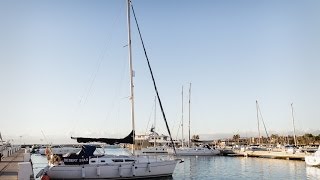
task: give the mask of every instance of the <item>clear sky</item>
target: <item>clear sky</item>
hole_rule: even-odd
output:
[[[137,0],[133,2],[147,50],[155,76],[169,124],[175,139],[181,118],[181,86],[184,86],[184,114],[185,128],[188,117],[188,85],[192,82],[191,107],[191,134],[236,133],[257,132],[257,122],[255,101],[258,100],[267,129],[274,132],[292,131],[291,102],[294,106],[296,127],[300,131],[320,130],[320,59],[320,0],[299,1],[289,0],[272,0],[268,1],[246,0],[213,0],[201,1],[181,0],[177,1],[165,0],[161,1]],[[3,137],[17,140],[44,139],[69,139],[70,135],[77,136],[103,136],[122,137],[131,131],[129,95],[129,77],[128,72],[125,0],[72,0],[30,1],[0,0],[0,131]],[[133,55],[135,75],[136,117],[136,133],[144,133],[153,123],[154,90],[134,23],[132,27]],[[158,107],[156,127],[158,132],[167,133]]]

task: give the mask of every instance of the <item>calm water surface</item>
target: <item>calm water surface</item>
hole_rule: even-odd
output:
[[[307,179],[314,180],[320,180],[320,168],[314,167],[306,167],[305,163],[304,161],[284,160],[273,159],[257,158],[236,157],[214,156],[199,157],[192,156],[179,157],[185,161],[182,163],[178,163],[175,170],[172,178],[160,178],[164,180],[171,179],[202,179],[234,179],[238,180],[247,179],[276,179],[280,180],[295,179],[300,180]],[[37,174],[44,166],[45,168],[47,162],[45,156],[36,155],[32,155],[32,159],[34,166],[34,173]],[[122,154],[127,154],[127,151],[120,149],[107,149],[105,153]]]

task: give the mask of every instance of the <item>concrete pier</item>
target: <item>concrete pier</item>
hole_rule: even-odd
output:
[[[240,151],[234,151],[235,154],[230,155],[233,156],[237,156],[250,157],[267,158],[278,159],[295,160],[300,160],[304,161],[306,153],[302,153],[298,152],[294,153],[290,153],[282,151],[281,152],[269,151],[244,151],[246,152]]]
[[[17,180],[18,178],[18,163],[24,161],[24,154],[25,150],[23,149],[16,149],[14,150],[10,150],[6,153],[4,154],[6,155],[5,157],[1,159],[0,166],[0,179],[3,180]],[[19,151],[16,151],[17,150]]]

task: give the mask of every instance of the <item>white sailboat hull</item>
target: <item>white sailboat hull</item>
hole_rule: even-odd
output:
[[[318,149],[313,155],[305,156],[305,161],[308,166],[320,166],[320,145]]]
[[[167,151],[167,147],[159,146],[155,146],[157,147],[152,147],[142,148],[141,151],[143,153],[168,153]]]
[[[307,165],[312,166],[320,166],[320,156],[305,156],[305,161]]]
[[[171,176],[175,168],[177,161],[175,160],[162,160],[164,161],[150,162],[134,162],[136,163],[129,162],[117,163],[98,165],[86,164],[88,165],[66,165],[48,166],[48,170],[46,171],[48,175],[51,179],[125,179],[147,178],[150,177]]]

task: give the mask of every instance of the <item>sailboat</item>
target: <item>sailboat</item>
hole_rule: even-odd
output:
[[[263,142],[263,141],[260,131],[260,118],[262,122],[266,133],[267,139],[268,140],[269,140],[269,136],[266,128],[265,123],[263,119],[259,104],[258,103],[257,99],[256,101],[256,113],[257,117],[258,133],[259,135],[258,140],[258,144],[254,144],[247,147],[246,149],[252,151],[266,151],[269,149],[265,146],[262,146]],[[261,140],[262,138],[262,142]]]
[[[310,155],[306,155],[305,158],[305,163],[309,166],[320,166],[320,147],[319,145],[318,149],[314,154]]]
[[[220,151],[216,149],[212,148],[208,145],[205,145],[201,147],[191,147],[190,142],[191,142],[190,135],[190,112],[191,94],[191,84],[190,82],[189,91],[189,124],[188,129],[189,127],[188,134],[188,147],[184,147],[183,136],[183,86],[182,89],[182,124],[181,122],[182,130],[182,147],[176,149],[176,155],[181,156],[209,156],[216,155],[220,154]],[[172,149],[168,149],[168,153],[170,154],[174,154],[174,150]]]
[[[99,155],[95,155],[92,153],[96,150],[96,146],[84,145],[79,153],[71,153],[67,154],[62,157],[52,155],[49,160],[49,164],[37,174],[37,177],[48,176],[52,179],[126,179],[147,178],[168,176],[172,176],[177,163],[180,159],[163,159],[144,156],[138,156],[134,155],[134,146],[132,155],[128,156],[110,155],[103,154]],[[131,102],[131,106],[132,132],[126,137],[122,139],[104,138],[96,138],[72,137],[79,142],[85,143],[92,142],[103,142],[109,144],[127,143],[134,144],[135,131],[134,124],[134,110],[133,77],[132,63],[131,46],[130,19],[130,9],[132,5],[130,0],[127,1],[128,38],[129,59],[130,69],[130,86],[131,94],[130,98]],[[156,90],[161,109],[162,107],[157,90]]]

